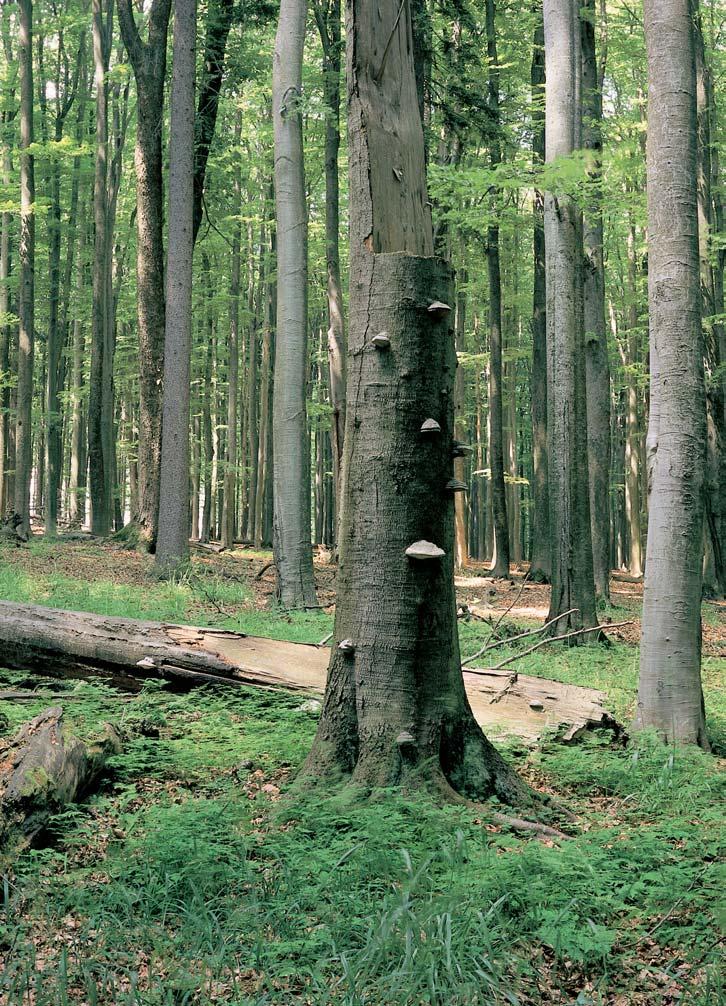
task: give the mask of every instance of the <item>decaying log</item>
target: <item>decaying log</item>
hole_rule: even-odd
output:
[[[251,637],[228,631],[114,618],[0,601],[0,650],[4,666],[51,675],[71,676],[100,674],[132,690],[139,688],[138,679],[158,677],[184,684],[250,685],[316,693],[324,692],[329,655],[327,647]],[[465,670],[463,674],[467,693],[475,718],[487,733],[491,730],[535,740],[545,732],[559,734],[563,740],[572,740],[583,730],[603,725],[618,733],[622,730],[605,708],[603,692],[521,674],[500,701],[492,703],[492,698],[502,692],[511,677],[504,669]]]
[[[7,856],[33,841],[46,827],[51,817],[68,804],[87,794],[99,777],[110,754],[120,752],[120,739],[115,729],[107,723],[104,738],[96,744],[86,744],[68,730],[64,724],[62,707],[56,706],[47,709],[21,728],[12,740],[0,740],[0,857]]]

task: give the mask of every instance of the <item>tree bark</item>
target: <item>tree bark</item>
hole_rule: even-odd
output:
[[[531,386],[532,448],[532,500],[530,578],[535,582],[549,582],[551,574],[551,541],[549,519],[548,456],[547,435],[547,344],[544,197],[540,189],[535,189],[533,204],[533,271],[532,358]],[[544,29],[542,16],[539,12],[534,34],[531,70],[531,87],[533,107],[533,129],[532,148],[534,169],[539,170],[545,161],[545,74]]]
[[[232,548],[236,533],[236,507],[238,418],[239,372],[239,323],[240,269],[242,224],[239,218],[235,226],[233,238],[230,287],[228,361],[227,416],[227,434],[224,479],[224,509],[222,523],[222,543],[225,548]],[[241,218],[242,206],[240,140],[241,135],[242,117],[240,112],[237,117],[234,135],[234,148],[238,163],[234,184],[235,210],[237,217]]]
[[[490,488],[493,521],[494,551],[491,573],[495,578],[509,576],[510,549],[504,468],[502,334],[502,302],[498,223],[491,223],[487,230],[487,259],[489,286],[489,434]],[[490,164],[495,170],[501,161],[499,101],[499,72],[496,45],[495,0],[486,0],[487,49],[488,65],[488,107],[492,125],[492,138],[490,142]],[[492,202],[492,213],[496,220],[497,208],[494,195]]]
[[[33,134],[33,0],[20,0],[19,7],[20,142],[20,269],[18,303],[19,331],[17,370],[16,424],[15,441],[15,512],[21,517],[23,534],[30,535],[30,483],[32,459],[32,406],[33,392],[34,338],[35,201],[34,157],[32,152]]]
[[[424,148],[412,53],[411,13],[408,3],[370,4],[361,0],[347,0],[347,21],[351,216],[351,292],[348,361],[349,386],[356,391],[348,397],[343,470],[344,500],[341,523],[336,622],[324,706],[306,771],[312,774],[348,775],[364,788],[408,782],[478,797],[495,792],[508,801],[525,798],[526,789],[485,738],[474,719],[464,689],[459,656],[453,576],[454,554],[453,497],[446,484],[452,478],[453,396],[456,365],[453,326],[451,270],[433,256],[433,236],[426,186]],[[370,340],[384,331],[391,342],[379,349]],[[420,430],[427,418],[439,424],[429,433]],[[415,558],[433,546],[431,559]]]
[[[194,108],[196,21],[196,0],[176,0],[173,35],[174,64],[172,76],[169,190],[169,217],[162,437],[158,539],[156,554],[156,566],[167,575],[189,560],[189,426],[194,232]]]
[[[582,475],[588,471],[583,302],[583,249],[581,212],[569,193],[548,191],[545,197],[545,220],[547,300],[549,485],[552,546],[552,591],[548,621],[554,619],[552,635],[596,624],[588,481]],[[544,0],[544,22],[546,67],[546,158],[548,163],[570,156],[579,148],[581,137],[581,75],[579,7],[575,0]]]
[[[595,0],[586,0],[581,13],[581,29],[583,109],[583,147],[587,151],[588,197],[583,226],[584,254],[584,305],[587,436],[591,529],[593,552],[593,570],[596,596],[607,601],[610,595],[610,477],[611,455],[610,372],[605,319],[605,279],[603,253],[604,235],[602,209],[602,104],[601,81],[604,70],[604,59],[598,64],[595,39]]]
[[[637,726],[655,728],[669,743],[690,742],[708,747],[700,676],[703,501],[706,434],[697,211],[696,77],[692,19],[687,0],[644,0],[649,87],[647,158],[648,201],[651,404],[648,444],[650,503],[642,624]]]
[[[628,281],[627,343],[624,349],[624,358],[626,383],[625,478],[625,514],[628,536],[628,569],[632,576],[639,577],[643,572],[641,521],[641,455],[640,446],[642,434],[638,408],[639,396],[638,379],[639,361],[638,328],[639,322],[635,224],[631,221],[628,236]]]
[[[121,752],[120,739],[115,729],[106,723],[104,739],[88,746],[65,727],[62,707],[50,707],[23,726],[11,741],[0,740],[0,857],[5,858],[11,853],[16,854],[41,834],[53,816],[88,792],[102,771],[109,756]]]
[[[339,236],[340,228],[338,163],[340,143],[340,81],[342,48],[341,37],[341,0],[315,0],[315,14],[323,47],[324,99],[327,109],[325,141],[326,223],[326,254],[327,276],[329,387],[331,411],[331,437],[336,510],[340,491],[340,477],[344,442],[346,378],[346,344],[343,297],[340,267]]]
[[[139,507],[131,518],[138,523],[142,538],[154,549],[158,517],[161,444],[162,396],[165,313],[163,228],[164,220],[162,167],[162,144],[168,27],[172,0],[153,0],[148,13],[148,42],[141,39],[135,20],[131,0],[119,0],[118,11],[121,33],[133,67],[137,93],[137,131],[135,144],[137,252],[137,306],[139,361],[139,441],[138,445]]]
[[[274,457],[274,505],[275,509],[274,546],[278,596],[284,608],[303,608],[317,603],[312,560],[310,502],[310,445],[307,425],[306,394],[308,367],[307,332],[307,219],[301,113],[300,109],[302,64],[307,6],[306,0],[282,0],[273,61],[273,117],[275,144],[275,180],[277,227],[277,347],[273,415]]]

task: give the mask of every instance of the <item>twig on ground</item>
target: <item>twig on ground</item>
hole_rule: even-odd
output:
[[[270,561],[263,566],[254,577],[255,581],[259,581],[262,577],[266,571],[275,566],[275,561]]]
[[[319,648],[325,646],[332,638],[334,634],[332,631],[327,636],[322,639],[319,643],[315,644]]]
[[[548,621],[538,628],[521,633],[512,637],[497,640],[492,643],[488,643],[473,655],[462,661],[462,667],[491,650],[527,637],[540,634],[551,625],[567,615],[575,613],[579,609],[571,609]]]
[[[563,840],[568,840],[572,837],[556,829],[540,823],[512,817],[494,811],[491,816],[494,821],[507,826],[515,830],[524,831],[530,831],[543,836],[555,838]]]

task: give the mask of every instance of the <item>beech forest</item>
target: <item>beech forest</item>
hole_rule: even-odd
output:
[[[725,1006],[723,871],[726,732],[726,180],[726,10],[719,0],[254,0],[0,0],[0,1005],[16,1006]]]

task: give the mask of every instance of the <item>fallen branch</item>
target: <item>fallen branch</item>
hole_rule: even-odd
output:
[[[515,830],[522,831],[533,832],[543,836],[555,838],[562,840],[568,840],[572,837],[554,828],[541,823],[513,817],[496,812],[491,815],[492,819],[498,823],[505,825]]]
[[[497,670],[517,660],[534,652],[543,646],[548,644],[573,638],[576,636],[587,634],[594,632],[603,632],[605,628],[612,629],[634,624],[634,620],[630,620],[617,623],[612,623],[605,626],[599,625],[591,627],[578,629],[573,631],[544,639],[519,653],[511,655],[489,669],[492,670]],[[557,620],[563,616],[561,614]]]
[[[462,667],[486,653],[498,647],[512,643],[521,639],[540,634],[546,630],[547,628],[567,615],[575,613],[579,609],[571,609],[544,623],[542,626],[532,630],[528,630],[512,637],[497,640],[484,646],[476,653],[462,661]]]
[[[270,561],[263,566],[254,577],[254,581],[260,581],[265,572],[276,565],[274,561]]]

